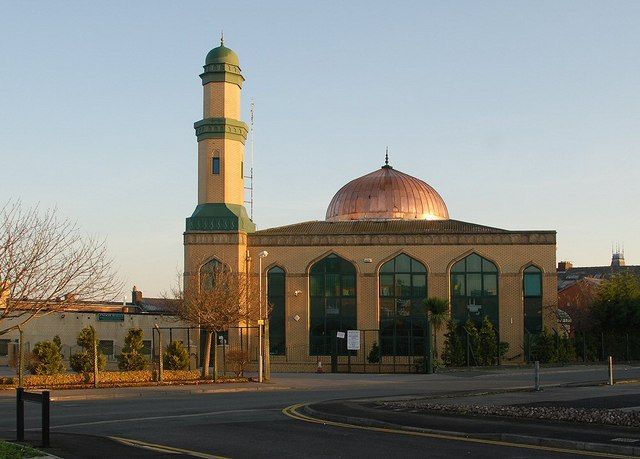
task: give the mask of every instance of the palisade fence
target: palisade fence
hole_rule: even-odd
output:
[[[523,345],[526,362],[532,362],[536,360],[547,361],[551,363],[589,363],[606,362],[611,355],[618,362],[629,362],[640,361],[640,333],[590,332],[579,332],[570,337],[562,336],[555,331],[546,335],[525,333],[525,341]]]
[[[284,371],[308,371],[313,368],[326,372],[332,372],[332,359],[335,363],[334,370],[341,373],[426,373],[428,369],[426,357],[430,352],[426,328],[415,330],[410,329],[406,334],[390,333],[376,329],[359,330],[360,334],[360,350],[347,350],[347,338],[339,338],[335,335],[314,337],[310,345],[288,345],[285,352],[280,355],[271,355],[272,370],[277,372],[280,367]]]
[[[317,337],[311,344],[282,346],[271,342],[270,362],[272,372],[305,371],[314,371],[322,361],[322,372],[331,372],[332,353],[336,362],[338,372],[370,373],[423,373],[427,371],[428,342],[426,329],[422,329],[417,332],[411,331],[404,335],[382,333],[376,330],[360,330],[360,350],[347,350],[347,339],[328,336]],[[238,353],[244,353],[249,358],[245,369],[250,372],[257,371],[259,352],[258,327],[230,327],[227,331],[218,332],[218,342],[216,347],[212,341],[210,366],[213,367],[213,351],[217,352],[219,374],[232,374]],[[190,352],[192,356],[194,369],[201,365],[206,337],[198,328],[160,328],[164,348],[168,343],[168,339],[175,339],[179,333],[185,334],[188,330],[192,340],[195,335],[199,338],[199,345],[191,348]],[[159,345],[158,332],[154,331],[152,349],[153,361],[157,365]]]
[[[218,355],[218,373],[223,376],[233,372],[238,369],[235,364],[238,360],[238,355],[246,355],[247,361],[245,366],[247,371],[257,371],[259,348],[258,326],[248,327],[230,327],[226,330],[217,332],[212,338],[209,367],[214,367],[214,351]],[[181,341],[188,351],[190,358],[190,369],[201,368],[206,344],[206,336],[204,331],[197,327],[161,327],[153,330],[150,352],[154,366],[159,363],[160,337],[162,338],[163,353],[171,341]],[[217,334],[217,342],[214,340]]]
[[[272,372],[313,371],[319,369],[327,373],[332,371],[332,359],[336,371],[343,373],[427,373],[427,357],[430,351],[426,328],[404,334],[393,334],[382,329],[360,330],[360,350],[347,350],[347,340],[331,336],[317,337],[308,344],[283,346],[272,343],[270,358]],[[459,335],[464,349],[463,366],[499,365],[504,363],[533,362],[537,360],[542,363],[561,364],[606,362],[610,355],[618,362],[640,362],[640,334],[603,332],[577,333],[573,336],[566,336],[555,331],[536,334],[525,332],[523,343],[510,351],[515,357],[508,360],[500,355],[500,344],[496,334],[496,342],[492,349],[496,356],[475,355],[479,348],[472,344],[470,334],[462,327]],[[213,351],[217,352],[219,375],[232,375],[237,369],[237,354],[246,355],[245,369],[249,372],[257,371],[259,350],[258,327],[233,327],[218,333],[217,347],[212,343],[210,366],[213,367]],[[161,335],[164,350],[173,341],[181,341],[189,353],[190,359],[189,369],[200,368],[205,342],[204,333],[197,327],[167,327],[145,333],[145,347],[143,351],[153,367],[158,365]],[[117,359],[125,343],[101,338],[99,348],[107,357],[107,370],[117,369]],[[82,350],[80,346],[64,345],[62,350],[65,360],[69,361],[70,356]],[[29,354],[35,344],[25,340],[25,355]],[[443,343],[438,341],[441,353]],[[435,360],[441,360],[442,355],[438,355]]]

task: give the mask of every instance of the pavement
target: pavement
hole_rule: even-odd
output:
[[[61,457],[162,457],[166,455],[192,457],[370,457],[424,457],[426,450],[430,457],[484,457],[491,458],[592,456],[596,453],[544,445],[525,445],[509,440],[477,436],[501,432],[508,423],[517,431],[548,435],[540,426],[500,420],[492,424],[475,418],[466,437],[407,434],[388,427],[375,430],[306,420],[290,416],[290,406],[356,400],[358,404],[379,399],[433,397],[452,400],[483,392],[477,399],[506,397],[504,403],[515,401],[530,403],[595,399],[612,395],[627,397],[630,404],[635,402],[633,384],[610,387],[604,386],[592,387],[593,393],[583,385],[606,382],[607,371],[605,366],[574,366],[542,369],[541,381],[544,391],[532,395],[533,373],[529,368],[480,369],[431,375],[323,374],[273,374],[273,381],[266,384],[249,383],[237,384],[165,386],[73,390],[54,390],[51,411],[51,453]],[[15,435],[15,391],[0,391],[0,438],[12,439]],[[39,406],[29,404],[25,421],[29,435],[36,447],[40,424]],[[617,369],[618,378],[640,379],[640,366],[622,366]],[[612,437],[626,438],[628,432],[615,428],[600,434]],[[460,431],[469,421],[463,420],[446,428]],[[569,429],[573,426],[554,426],[555,430]],[[563,393],[559,385],[570,385]],[[438,428],[447,427],[441,419]]]

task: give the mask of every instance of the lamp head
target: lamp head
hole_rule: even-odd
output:
[[[268,256],[268,252],[267,251],[263,251],[258,254],[258,256],[261,258],[266,258],[264,257]]]

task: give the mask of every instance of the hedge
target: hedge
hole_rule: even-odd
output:
[[[54,375],[25,375],[23,379],[23,387],[82,387],[93,384],[93,373],[78,374],[74,372]],[[110,386],[120,386],[146,384],[157,381],[157,370],[142,370],[140,371],[106,371],[100,372],[98,377],[99,385]],[[200,370],[164,370],[163,375],[163,382],[193,382],[201,380]],[[18,377],[0,377],[0,389],[12,388],[18,386]],[[219,382],[247,382],[248,378],[219,378]]]

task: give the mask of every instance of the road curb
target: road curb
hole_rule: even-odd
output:
[[[577,451],[617,454],[632,456],[640,456],[640,447],[614,445],[559,439],[512,434],[486,434],[472,435],[466,432],[448,431],[423,428],[392,423],[375,419],[341,415],[323,412],[313,408],[309,405],[303,405],[302,410],[310,416],[329,421],[368,427],[390,428],[410,432],[419,432],[433,434],[456,436],[468,438],[476,438],[486,440],[500,441],[539,446],[573,449]]]

